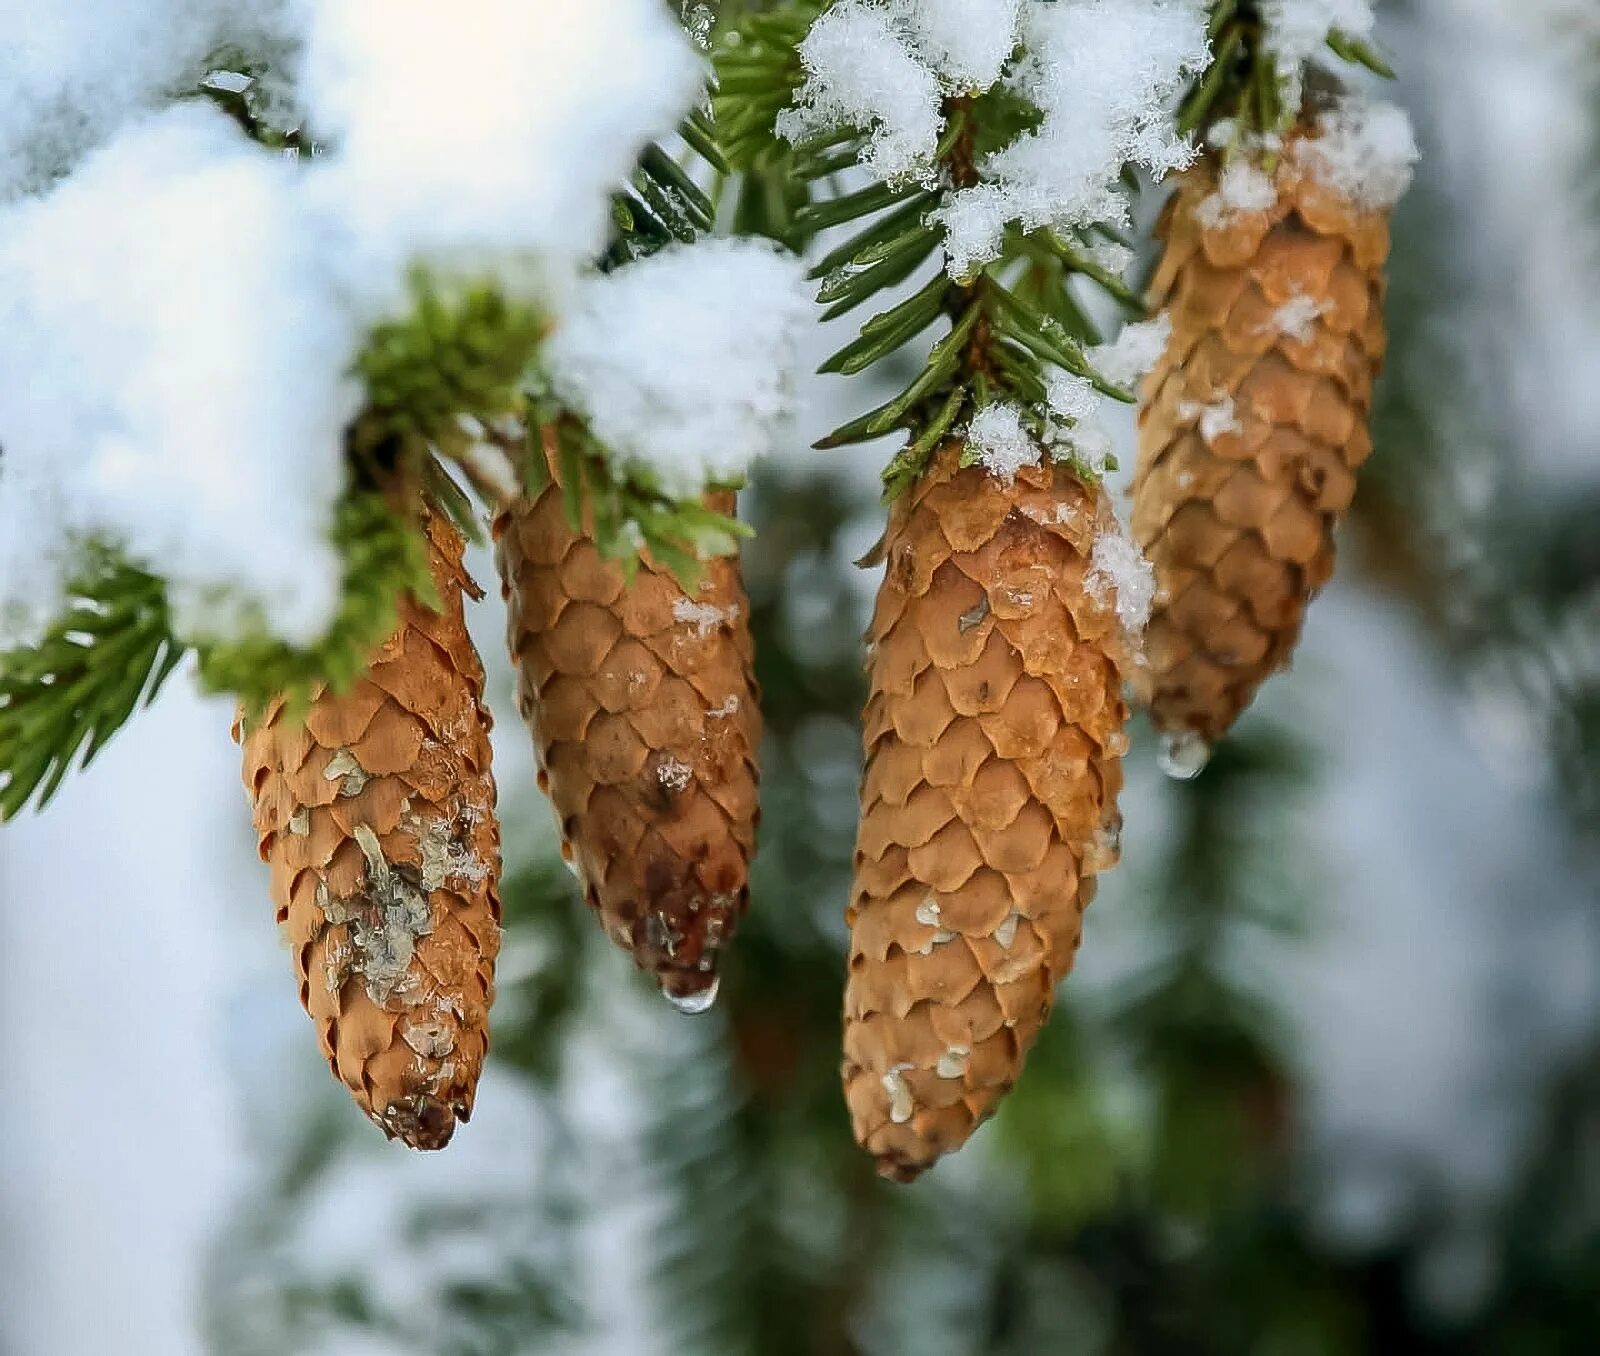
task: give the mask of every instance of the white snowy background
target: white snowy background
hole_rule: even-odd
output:
[[[330,1092],[278,945],[250,837],[226,707],[179,682],[43,815],[0,829],[0,1030],[8,1041],[14,1094],[0,1125],[0,1351],[17,1356],[187,1356],[204,1350],[196,1316],[206,1247],[250,1182],[251,1147]],[[1553,826],[1555,790],[1516,756],[1517,736],[1420,647],[1399,605],[1346,578],[1317,605],[1302,657],[1265,704],[1327,754],[1326,774],[1301,810],[1324,854],[1300,867],[1330,889],[1313,937],[1264,964],[1310,1052],[1310,1140],[1326,1189],[1316,1208],[1331,1236],[1355,1246],[1383,1240],[1428,1199],[1448,1202],[1432,1279],[1440,1304],[1463,1303],[1493,1263],[1480,1228],[1523,1150],[1530,1087],[1600,1017],[1597,918]],[[1574,194],[1596,140],[1585,60],[1600,32],[1590,0],[1419,0],[1382,34],[1404,73],[1396,95],[1415,114],[1430,176],[1458,211],[1441,249],[1457,250],[1485,292],[1451,311],[1475,356],[1506,379],[1519,435],[1508,455],[1553,496],[1600,476],[1594,453],[1600,420],[1600,247]],[[515,1186],[536,1168],[541,1121],[522,1093],[490,1071],[473,1126],[446,1155],[422,1159],[380,1146],[334,1182],[313,1234],[331,1256],[370,1246],[406,1200]],[[649,1314],[616,1266],[630,1234],[649,1225],[648,1203],[622,1203],[581,1236],[603,1324],[572,1351],[652,1353]],[[575,1118],[599,1142],[627,1140],[634,1108],[598,1031]],[[531,798],[526,738],[510,719],[496,735],[510,852],[539,841],[546,819]],[[1113,884],[1096,912],[1077,981],[1090,988],[1113,977],[1121,948]],[[1129,869],[1159,835],[1161,785],[1148,768],[1134,776],[1125,805]],[[486,655],[495,655],[500,621],[487,603],[476,620]],[[835,395],[817,388],[802,426],[824,428]],[[399,1356],[406,1348],[368,1340],[342,1356]],[[868,493],[875,468],[843,462],[841,474]],[[495,699],[510,713],[502,671]]]

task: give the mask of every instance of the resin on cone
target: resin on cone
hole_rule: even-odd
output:
[[[487,1025],[500,932],[499,841],[481,663],[465,627],[463,594],[477,591],[463,569],[463,540],[443,518],[430,515],[426,524],[439,611],[410,596],[401,600],[399,625],[349,692],[318,694],[302,721],[275,701],[257,722],[241,722],[245,779],[280,921],[292,948],[303,1002],[318,1025],[324,1053],[361,1108],[389,1135],[419,1149],[441,1149],[470,1114],[488,1043]]]
[[[646,558],[630,583],[618,562],[604,558],[589,535],[573,530],[565,515],[562,489],[553,481],[543,493],[502,515],[496,525],[501,573],[509,611],[509,646],[519,674],[519,704],[533,734],[543,787],[552,801],[564,836],[563,852],[609,936],[656,976],[667,998],[689,1012],[708,1006],[716,994],[718,958],[747,907],[749,866],[757,829],[757,756],[760,722],[748,609],[736,558],[706,561],[698,588],[687,593],[671,573]],[[710,497],[709,506],[731,514],[732,493]],[[545,450],[555,475],[553,450],[547,438]]]
[[[1117,530],[1109,500],[1063,465],[1024,466],[1008,486],[981,467],[961,467],[962,446],[954,442],[940,450],[926,475],[895,502],[885,543],[887,566],[869,636],[870,694],[865,715],[866,765],[850,918],[852,941],[845,1005],[843,1082],[856,1136],[886,1175],[906,1181],[964,1142],[1010,1088],[1051,1007],[1054,988],[1071,967],[1096,874],[1117,861],[1117,805],[1128,710],[1120,692],[1128,657],[1112,582],[1095,575],[1091,557],[1100,535]]]
[[[1168,205],[1161,229],[1166,245],[1151,297],[1172,321],[1172,339],[1145,386],[1131,529],[1156,572],[1158,590],[1137,687],[1156,725],[1179,745],[1214,741],[1226,732],[1268,676],[1288,663],[1300,633],[1307,604],[1333,573],[1335,525],[1354,497],[1357,469],[1370,453],[1369,419],[1373,387],[1385,351],[1383,268],[1389,249],[1388,215],[1362,207],[1302,169],[1292,139],[1274,175],[1275,199],[1266,211],[1232,211],[1217,194],[1218,166],[1208,161],[1185,176]]]

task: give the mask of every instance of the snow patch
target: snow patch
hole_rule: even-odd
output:
[[[914,1113],[914,1100],[910,1089],[902,1075],[915,1067],[909,1064],[897,1064],[882,1076],[880,1082],[889,1099],[889,1112],[891,1123],[902,1124],[910,1121]]]
[[[681,597],[675,601],[673,612],[675,620],[693,627],[697,636],[702,639],[707,638],[721,626],[735,623],[741,615],[741,608],[735,603],[722,608],[712,604],[698,603],[687,597]],[[733,710],[738,710],[738,697],[732,697]]]
[[[1102,600],[1113,600],[1120,623],[1131,636],[1141,634],[1148,623],[1156,591],[1156,582],[1153,570],[1138,546],[1122,531],[1105,532],[1096,540],[1085,582],[1092,594]]]
[[[1100,408],[1103,399],[1091,382],[1081,376],[1053,367],[1046,377],[1046,403],[1052,415],[1069,423],[1076,423],[1093,417]]]
[[[1271,176],[1247,159],[1237,158],[1226,164],[1219,175],[1216,190],[1197,206],[1195,215],[1200,224],[1207,229],[1221,228],[1241,216],[1270,211],[1277,202],[1277,188]]]
[[[1231,395],[1225,394],[1210,403],[1184,401],[1178,405],[1179,418],[1195,420],[1204,440],[1209,444],[1230,433],[1239,431],[1241,427],[1237,414],[1235,398]]]
[[[86,541],[103,540],[170,582],[176,629],[187,639],[223,638],[261,622],[289,643],[311,644],[323,633],[340,595],[340,564],[327,536],[345,477],[343,435],[364,394],[349,374],[372,325],[409,306],[408,276],[421,263],[443,278],[482,278],[558,312],[572,276],[605,242],[610,195],[648,139],[670,134],[701,90],[705,64],[659,0],[462,1],[446,10],[424,0],[276,0],[245,7],[214,0],[84,0],[41,7],[0,0],[0,15],[23,39],[0,50],[0,578],[0,643],[32,639],[61,603]],[[328,142],[323,155],[287,159],[247,140],[228,117],[200,101],[154,109],[201,82],[209,54],[227,47],[270,62],[270,93]]]
[[[1172,324],[1170,317],[1164,314],[1150,320],[1125,325],[1115,341],[1090,349],[1086,356],[1099,373],[1107,380],[1118,386],[1133,387],[1159,362],[1171,338]]]
[[[609,230],[610,192],[627,177],[644,142],[669,133],[703,88],[705,64],[660,0],[540,0],[466,0],[444,7],[431,0],[325,0],[312,7],[299,83],[314,127],[338,147],[316,175],[318,194],[344,234],[350,262],[349,285],[381,312],[395,305],[409,265],[424,262],[441,272],[474,276],[492,268],[516,290],[542,295],[600,250]]]
[[[1004,484],[1010,485],[1021,468],[1039,464],[1043,449],[1024,422],[1020,408],[1007,402],[994,402],[980,410],[972,417],[966,434],[968,451],[993,475]]]
[[[941,84],[936,74],[907,48],[907,37],[890,12],[865,0],[841,0],[818,17],[798,49],[808,77],[798,93],[796,106],[780,113],[776,125],[779,135],[795,142],[844,126],[872,132],[862,163],[869,172],[885,180],[928,177],[932,173],[938,139],[943,128]]]
[[[1294,159],[1304,172],[1364,208],[1377,211],[1388,210],[1396,204],[1410,186],[1419,151],[1410,119],[1403,110],[1388,102],[1345,99],[1318,119],[1316,136],[1302,139],[1294,143]]]
[[[1326,299],[1320,299],[1302,292],[1294,295],[1274,311],[1267,324],[1266,328],[1296,342],[1307,343],[1314,337],[1317,321],[1329,310],[1330,302]]]
[[[227,0],[79,0],[41,5],[34,0],[0,0],[0,26],[11,37],[0,46],[0,204],[23,193],[38,193],[70,172],[81,157],[110,140],[126,123],[142,121],[176,88],[203,75],[206,55],[226,44],[245,50],[276,52],[288,35],[286,0],[269,0],[246,6]]]
[[[251,608],[289,641],[311,642],[325,629],[339,595],[339,564],[327,539],[335,501],[344,483],[342,431],[361,406],[362,390],[348,376],[362,331],[330,290],[317,235],[305,228],[294,165],[262,153],[222,113],[191,104],[134,121],[53,191],[0,214],[0,589],[0,611],[18,640],[35,633],[63,604],[63,587],[83,540],[108,540],[169,581],[181,634],[227,632]]]
[[[1371,0],[1265,0],[1266,39],[1281,72],[1295,81],[1295,89],[1304,63],[1325,50],[1330,33],[1336,31],[1351,38],[1369,38],[1376,24]]]
[[[1176,133],[1170,110],[1186,79],[1203,69],[1209,57],[1204,15],[1190,0],[1085,0],[1075,4],[1029,4],[1021,21],[1023,56],[1007,80],[1043,113],[1041,124],[986,159],[980,167],[984,183],[952,193],[932,216],[946,228],[950,275],[962,278],[998,254],[1006,226],[1070,228],[1097,221],[1126,223],[1129,211],[1119,184],[1125,165],[1143,167],[1158,177],[1192,162],[1195,148]]]
[[[1123,277],[1133,265],[1137,256],[1133,249],[1116,241],[1099,241],[1088,247],[1087,253],[1092,263],[1114,277]]]
[[[610,274],[586,278],[578,284],[565,320],[546,345],[542,356],[554,392],[570,409],[586,418],[593,433],[621,464],[645,471],[672,498],[698,497],[707,482],[741,481],[755,459],[773,449],[782,418],[789,412],[796,380],[798,338],[812,319],[813,304],[800,262],[761,241],[709,240],[673,247]]]
[[[977,91],[988,89],[998,80],[1017,43],[1022,0],[891,0],[890,12],[910,38],[921,58],[949,85],[957,89]]]

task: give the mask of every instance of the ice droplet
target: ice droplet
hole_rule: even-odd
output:
[[[1190,781],[1198,777],[1208,764],[1212,752],[1210,744],[1193,731],[1167,735],[1164,739],[1159,761],[1161,769],[1169,778],[1180,781]]]
[[[688,1015],[700,1015],[710,1010],[717,1001],[720,984],[720,977],[715,979],[705,988],[692,993],[680,994],[664,993],[668,1001],[678,1012]]]

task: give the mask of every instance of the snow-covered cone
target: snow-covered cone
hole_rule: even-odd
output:
[[[488,1042],[487,1022],[500,935],[499,838],[482,667],[464,623],[464,593],[478,593],[462,565],[463,541],[445,519],[430,515],[426,524],[439,612],[410,596],[401,600],[399,625],[349,692],[316,695],[303,722],[274,701],[258,721],[241,723],[244,781],[252,798],[261,858],[270,864],[272,894],[294,955],[303,1002],[318,1025],[324,1053],[357,1102],[387,1134],[419,1149],[441,1149],[470,1113]]]
[[[1225,733],[1267,677],[1290,661],[1310,598],[1328,581],[1334,566],[1334,527],[1354,495],[1357,469],[1372,450],[1368,426],[1374,383],[1385,349],[1383,268],[1389,248],[1388,212],[1359,203],[1315,174],[1314,138],[1293,139],[1271,181],[1255,171],[1258,194],[1219,192],[1218,166],[1208,161],[1186,176],[1169,204],[1161,227],[1166,246],[1151,297],[1172,321],[1171,341],[1145,387],[1131,529],[1157,573],[1158,591],[1138,687],[1157,727],[1179,741],[1214,741]]]
[[[736,558],[708,560],[694,593],[686,592],[670,572],[646,559],[630,583],[617,562],[603,558],[590,536],[573,530],[565,516],[562,490],[554,482],[541,494],[501,515],[496,525],[502,583],[509,607],[509,646],[519,674],[519,704],[534,736],[542,786],[553,802],[564,838],[563,851],[609,936],[656,976],[667,997],[690,1012],[709,1005],[716,993],[718,958],[748,906],[748,872],[757,827],[757,757],[760,721],[748,611]],[[732,513],[733,495],[720,493],[708,502],[718,511]]]
[[[953,442],[894,506],[885,545],[887,567],[870,632],[870,694],[865,714],[866,765],[850,921],[853,937],[845,1001],[844,1084],[856,1136],[888,1175],[907,1181],[968,1138],[1015,1081],[1050,1008],[1055,986],[1071,966],[1096,874],[1118,859],[1117,803],[1128,712],[1120,692],[1128,655],[1117,608],[1117,584],[1094,565],[1096,543],[1117,529],[1109,501],[1063,465],[1024,466],[1009,486],[981,467],[961,468],[962,446]]]

